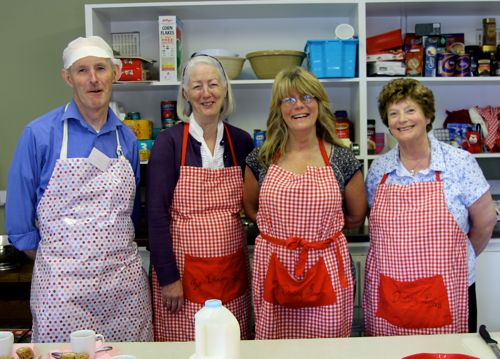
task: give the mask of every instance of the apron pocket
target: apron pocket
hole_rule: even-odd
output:
[[[244,250],[242,249],[237,252],[228,256],[216,257],[196,257],[186,254],[185,259],[183,278],[182,280],[184,293],[185,298],[192,302],[202,304],[208,299],[220,299],[224,304],[243,295],[246,291],[248,287],[248,279],[246,271],[246,259]]]
[[[404,328],[411,328],[415,329],[424,328],[435,328],[444,326],[452,323],[452,318],[446,288],[442,276],[438,275],[431,277],[419,279],[411,282],[400,282],[382,274],[380,275],[379,296],[377,315],[392,324]]]
[[[303,280],[297,281],[291,277],[284,266],[278,259],[276,253],[272,253],[264,285],[264,298],[267,302],[287,307],[294,308],[313,307],[336,304],[336,294],[333,288],[332,283],[324,262],[323,257],[319,258],[317,263],[307,272]]]

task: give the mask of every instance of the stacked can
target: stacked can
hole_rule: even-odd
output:
[[[260,148],[263,144],[265,140],[266,136],[265,135],[265,131],[258,129],[254,129],[253,137],[254,142],[254,146],[257,148]]]
[[[176,101],[164,100],[162,101],[161,102],[161,119],[162,127],[163,129],[174,126],[177,122],[178,120],[176,110]]]

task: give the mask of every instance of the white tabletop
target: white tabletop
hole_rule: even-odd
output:
[[[456,353],[472,355],[482,359],[495,359],[493,352],[477,334],[453,334],[449,335],[408,336],[390,337],[363,337],[320,339],[288,340],[241,341],[241,359],[311,359],[344,358],[399,359],[405,356],[418,353]],[[159,358],[164,359],[188,359],[194,352],[194,342],[124,343],[110,343],[122,354],[133,354],[139,359]],[[47,354],[51,350],[68,344],[35,344],[43,359],[48,359]],[[500,342],[500,332],[492,333],[493,338]]]

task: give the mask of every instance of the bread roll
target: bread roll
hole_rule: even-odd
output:
[[[19,359],[34,359],[34,354],[33,350],[29,347],[19,347],[16,351],[16,353]]]

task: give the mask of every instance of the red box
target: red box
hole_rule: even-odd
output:
[[[367,50],[367,54],[371,54],[379,52],[390,49],[402,48],[403,44],[401,32],[401,29],[396,29],[388,32],[369,37],[366,39],[367,43],[366,42]]]
[[[122,62],[122,73],[119,81],[143,81],[150,80],[150,72],[152,61],[139,57],[118,57]]]

